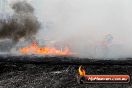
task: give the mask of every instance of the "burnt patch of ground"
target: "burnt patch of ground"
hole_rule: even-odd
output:
[[[0,63],[0,88],[132,88],[132,86],[131,82],[127,84],[78,84],[77,81],[76,76],[78,67],[80,66],[76,65],[59,65],[33,64],[14,63],[7,63],[2,62],[4,63]],[[131,77],[132,73],[132,66],[130,65],[86,65],[82,67],[86,68],[87,74],[129,74]]]

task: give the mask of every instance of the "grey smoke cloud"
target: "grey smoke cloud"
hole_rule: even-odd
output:
[[[0,19],[0,38],[7,38],[11,39],[16,43],[22,38],[29,39],[33,38],[35,34],[36,34],[40,27],[40,23],[39,22],[34,14],[34,9],[30,4],[25,1],[18,1],[14,3],[11,6],[11,7],[14,11],[13,15],[8,17],[6,18],[8,19]]]
[[[32,13],[33,15],[34,9],[30,4],[25,1],[20,1],[22,2],[17,2],[12,5],[12,9],[17,13],[22,13],[20,12],[25,13]]]

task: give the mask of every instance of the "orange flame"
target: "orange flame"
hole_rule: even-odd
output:
[[[30,54],[28,53],[37,54],[46,54],[59,55],[69,55],[70,53],[70,52],[69,48],[65,47],[63,50],[55,49],[57,48],[45,47],[39,47],[37,43],[34,41],[33,40],[32,44],[29,45],[25,47],[19,48],[19,51],[24,54]]]
[[[86,73],[84,69],[83,70],[82,66],[79,66],[78,72],[79,70],[79,75],[82,76],[86,75]]]

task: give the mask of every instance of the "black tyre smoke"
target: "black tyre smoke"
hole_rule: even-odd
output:
[[[6,38],[8,38],[12,40],[17,43],[21,38],[30,39],[36,34],[40,27],[40,23],[39,22],[33,13],[34,13],[34,8],[28,3],[24,1],[19,1],[21,2],[17,2],[12,5],[12,9],[14,10],[14,14],[10,17],[7,19],[0,19],[0,37],[1,39]]]

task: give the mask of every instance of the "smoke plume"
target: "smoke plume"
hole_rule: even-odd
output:
[[[8,19],[0,19],[0,38],[7,38],[12,40],[17,43],[21,38],[28,39],[29,39],[33,38],[35,34],[36,34],[40,27],[40,23],[39,22],[34,14],[34,9],[30,4],[25,1],[18,1],[14,3],[11,5],[11,9],[12,8],[14,12],[12,16],[8,17],[6,18]]]

